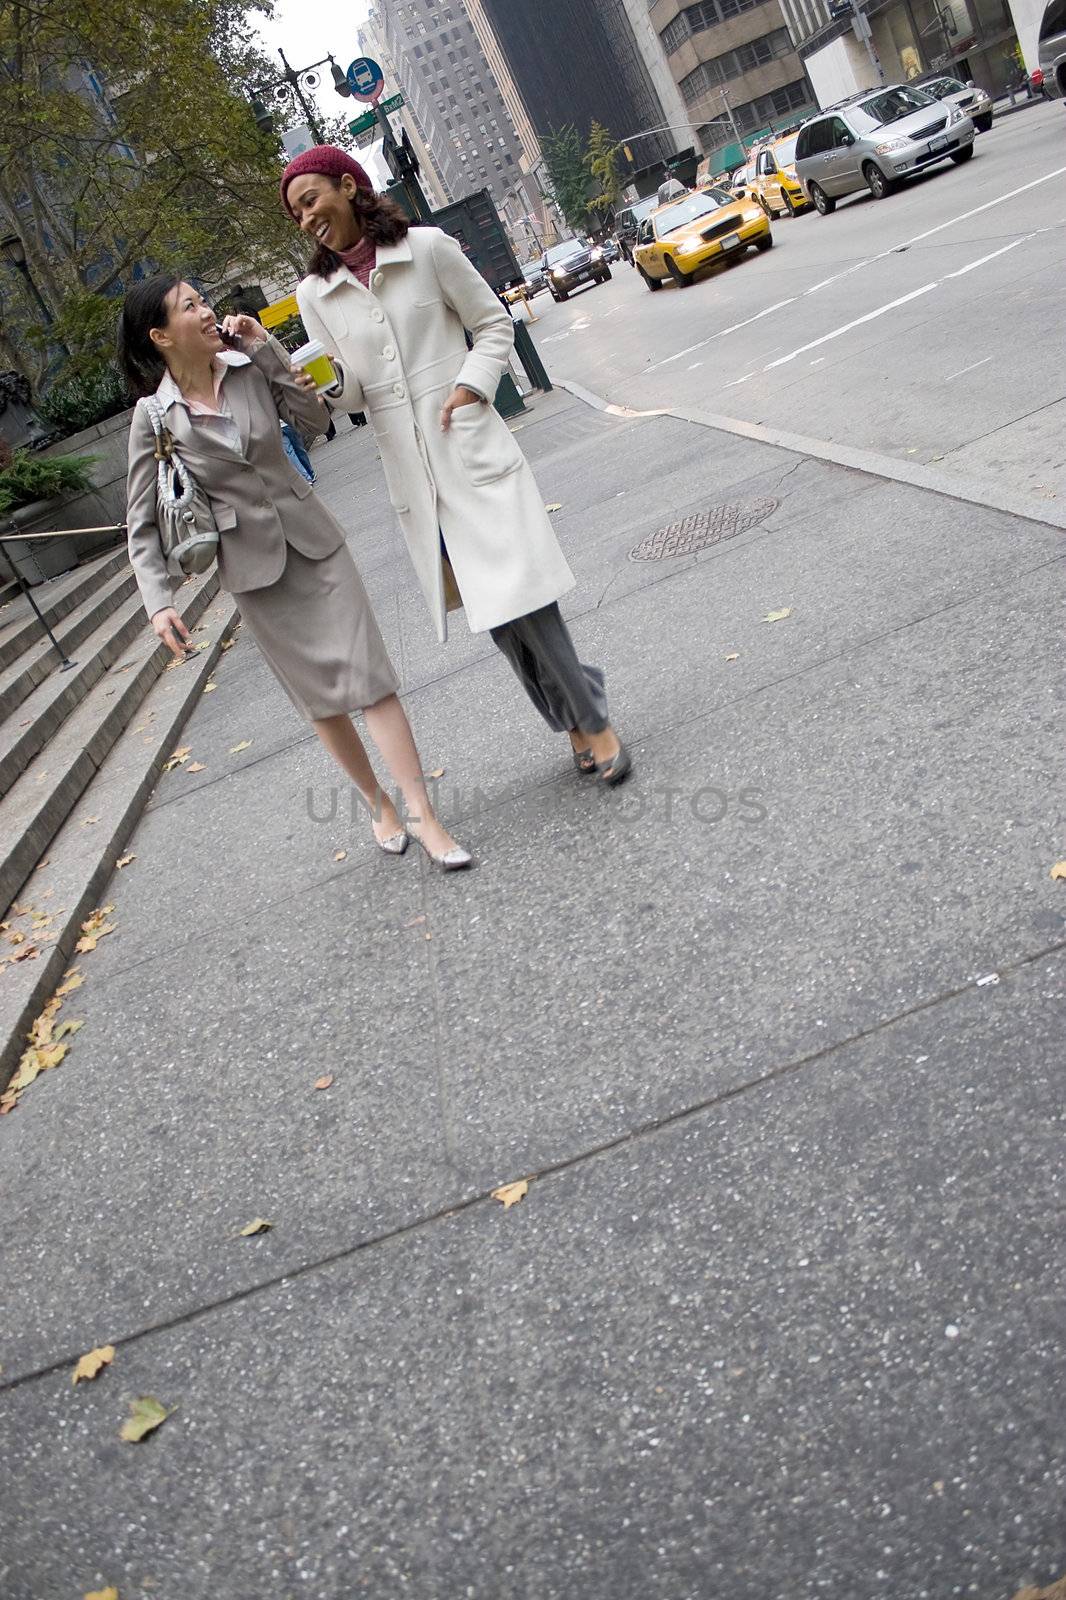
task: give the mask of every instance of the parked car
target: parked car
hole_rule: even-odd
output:
[[[1066,96],[1066,0],[1049,0],[1044,12],[1040,27],[1038,47],[1039,67],[1043,92]]]
[[[730,178],[722,185],[728,188],[736,198],[750,197],[755,175],[754,162],[750,162],[735,170]]]
[[[604,283],[611,279],[611,271],[600,247],[591,245],[586,239],[571,238],[548,248],[541,260],[541,265],[547,276],[550,292],[556,301],[566,301],[571,291],[583,284]]]
[[[761,251],[769,249],[773,243],[769,222],[763,209],[750,200],[737,200],[726,190],[714,189],[704,192],[692,192],[654,211],[642,224],[634,257],[638,269],[649,290],[657,291],[668,278],[682,288],[690,285],[697,270],[712,262],[735,255],[742,255],[751,244]]]
[[[809,207],[811,203],[796,174],[795,160],[798,135],[794,133],[786,137],[768,141],[755,146],[752,151],[754,175],[748,187],[748,193],[758,200],[770,216],[795,215]]]
[[[610,263],[617,262],[620,258],[620,248],[618,243],[614,237],[608,237],[603,240],[601,244],[601,248],[603,252],[604,259]]]
[[[658,201],[656,196],[649,196],[621,208],[615,215],[615,228],[622,257],[632,264],[634,247],[636,240],[639,224],[657,208]]]
[[[988,93],[971,82],[966,83],[949,75],[940,74],[926,79],[917,80],[915,85],[943,102],[956,106],[970,116],[977,132],[986,132],[991,128],[993,120],[993,101]]]
[[[969,116],[952,105],[946,105],[917,87],[897,84],[862,93],[811,118],[799,129],[795,170],[807,194],[823,217],[835,210],[838,199],[867,187],[876,200],[885,198],[896,189],[901,181],[947,158],[959,164],[973,156],[974,126]]]

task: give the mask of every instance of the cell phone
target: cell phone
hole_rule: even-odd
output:
[[[221,323],[216,323],[216,331],[223,344],[229,347],[235,347],[240,343],[239,335],[225,332]]]

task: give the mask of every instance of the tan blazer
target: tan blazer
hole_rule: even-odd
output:
[[[305,436],[322,434],[328,426],[328,411],[318,396],[297,387],[287,352],[272,337],[249,352],[249,363],[231,368],[224,379],[224,393],[240,433],[242,451],[229,447],[215,432],[192,421],[183,404],[170,405],[166,422],[182,457],[210,501],[220,534],[219,574],[223,588],[236,594],[274,584],[284,572],[287,543],[314,560],[331,555],[345,540],[344,530],[329,514],[305,478],[290,464],[283,447],[279,418],[291,422]],[[179,583],[168,574],[156,524],[156,482],[155,437],[149,420],[140,407],[131,426],[127,488],[128,551],[148,616],[171,605]]]

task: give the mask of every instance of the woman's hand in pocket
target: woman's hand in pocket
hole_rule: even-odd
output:
[[[442,408],[440,419],[441,430],[446,433],[450,426],[452,413],[458,408],[475,403],[484,404],[482,397],[472,390],[462,385],[456,387],[446,400]]]
[[[184,661],[187,650],[192,647],[192,640],[188,629],[177,611],[172,606],[156,612],[151,619],[152,626],[157,636],[168,648],[178,661]]]

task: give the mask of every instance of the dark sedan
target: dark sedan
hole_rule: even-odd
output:
[[[570,239],[550,247],[542,258],[541,265],[547,276],[550,291],[555,301],[565,301],[573,289],[588,283],[603,283],[611,279],[611,271],[601,248],[590,246],[586,240]]]

